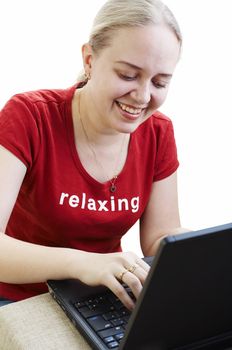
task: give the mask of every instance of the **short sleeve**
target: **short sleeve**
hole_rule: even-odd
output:
[[[155,164],[154,174],[153,181],[158,181],[163,179],[169,176],[176,171],[179,165],[177,154],[177,150],[174,133],[173,127],[172,123],[170,119],[166,119],[165,124],[165,128],[162,128],[160,131],[157,143],[157,152]]]
[[[28,169],[32,167],[33,162],[34,162],[39,150],[39,146],[40,142],[38,121],[35,116],[33,103],[30,102],[23,94],[14,96],[8,101],[4,107],[0,112],[0,144],[12,153],[24,163]]]

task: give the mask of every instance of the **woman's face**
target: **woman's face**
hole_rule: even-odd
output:
[[[180,52],[180,45],[174,33],[165,24],[160,25],[150,25],[143,27],[124,28],[116,31],[113,35],[110,46],[101,50],[97,56],[91,49],[87,44],[83,50],[84,62],[86,71],[91,72],[91,78],[85,88],[88,98],[88,115],[94,116],[96,126],[112,132],[120,132],[131,133],[142,123],[156,110],[162,105],[165,100],[168,90],[169,84],[178,60]]]

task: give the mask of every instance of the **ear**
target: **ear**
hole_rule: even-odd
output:
[[[92,64],[93,56],[93,52],[92,48],[89,43],[87,43],[82,46],[82,56],[84,69],[86,73],[91,75]]]

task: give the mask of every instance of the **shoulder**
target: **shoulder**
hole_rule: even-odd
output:
[[[147,135],[152,135],[152,134],[157,138],[161,137],[169,131],[173,132],[173,125],[171,119],[159,111],[155,111],[144,123],[142,123],[136,131],[139,134],[144,136]]]
[[[25,92],[17,94],[11,97],[0,112],[0,128],[4,129],[4,131],[14,132],[16,130],[21,130],[21,134],[27,132],[27,135],[34,135],[37,133],[41,134],[41,130],[46,128],[49,129],[52,121],[62,122],[66,111],[66,105],[70,105],[69,101],[70,101],[75,90],[75,86],[67,89],[47,89]]]
[[[150,118],[148,120],[148,125],[149,123],[151,128],[152,127],[156,129],[165,129],[170,127],[171,125],[172,127],[172,122],[170,118],[159,111],[156,111],[156,112],[152,114]]]
[[[75,86],[67,89],[44,89],[32,91],[25,92],[16,94],[9,99],[3,108],[0,113],[0,124],[10,120],[15,123],[19,122],[30,123],[34,121],[36,124],[43,120],[48,120],[53,117],[53,118],[62,117],[66,110],[66,106],[70,105],[75,90]]]
[[[43,104],[54,103],[58,103],[58,104],[62,103],[72,97],[73,92],[74,94],[75,87],[70,87],[72,88],[64,89],[42,89],[38,90],[19,93],[14,95],[9,101],[10,103],[23,104],[29,106],[41,103]]]

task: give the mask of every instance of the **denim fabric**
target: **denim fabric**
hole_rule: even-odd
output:
[[[7,305],[8,304],[12,303],[14,302],[7,299],[0,297],[0,307],[3,306]]]

